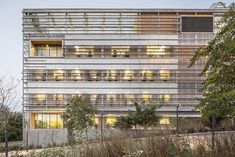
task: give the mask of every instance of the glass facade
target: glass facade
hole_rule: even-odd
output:
[[[61,114],[53,113],[36,113],[34,114],[33,115],[33,120],[34,126],[32,126],[32,128],[37,129],[62,129],[63,125],[63,123],[62,119]]]

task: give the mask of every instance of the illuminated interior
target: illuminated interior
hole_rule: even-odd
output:
[[[81,80],[81,74],[80,70],[73,70],[71,73],[71,79],[77,81],[77,80]]]
[[[88,79],[91,80],[98,80],[98,75],[100,74],[96,71],[90,71],[88,74]]]
[[[100,118],[96,117],[92,120],[94,120],[94,124],[97,125],[99,124],[99,119]]]
[[[170,124],[169,118],[167,117],[164,117],[160,118],[160,124]]]
[[[94,53],[94,46],[74,46],[76,53],[75,53],[78,57],[81,56],[86,56],[91,57]]]
[[[165,54],[166,48],[170,48],[169,47],[163,46],[147,46],[147,55],[150,56],[160,56]]]
[[[152,97],[153,96],[148,94],[144,94],[142,95],[142,99],[144,102],[148,102]]]
[[[46,99],[46,95],[44,94],[37,94],[35,95],[36,101],[41,102],[45,101]]]
[[[62,94],[54,94],[53,96],[53,100],[56,101],[63,101],[64,99],[64,95]]]
[[[113,116],[107,116],[106,120],[106,124],[109,126],[115,126],[113,125],[117,122],[117,118]]]
[[[106,71],[105,75],[105,79],[108,80],[116,80],[117,78],[116,79],[117,75],[117,72],[114,70],[109,70],[107,71]]]
[[[145,70],[141,72],[141,79],[144,80],[153,80],[153,72],[148,70]]]
[[[63,125],[63,123],[62,119],[61,114],[55,113],[35,113],[33,114],[32,115],[32,122],[31,127],[34,129],[62,129]]]
[[[165,81],[166,80],[170,78],[170,71],[168,70],[160,70],[159,75],[159,77],[160,79]]]
[[[126,70],[124,74],[124,80],[132,81],[134,78],[134,71],[132,70]]]
[[[61,70],[55,70],[53,73],[53,78],[57,81],[65,79],[64,78],[64,72]]]
[[[46,79],[46,73],[39,71],[35,72],[37,73],[33,73],[33,78],[37,81],[45,81]]]
[[[37,56],[44,57],[61,57],[63,53],[62,48],[62,41],[32,41],[31,43],[30,56],[33,57]]]
[[[107,100],[107,103],[110,103],[111,105],[115,103],[116,99],[116,95],[114,94],[107,94],[106,96]]]
[[[160,96],[160,100],[163,102],[169,102],[170,100],[170,95],[168,94],[161,94]]]
[[[128,105],[132,105],[133,103],[134,98],[135,100],[135,96],[134,95],[126,94],[128,95],[124,95],[125,104]]]
[[[120,56],[124,56],[129,57],[129,46],[112,46],[111,51],[112,56],[115,57]]]

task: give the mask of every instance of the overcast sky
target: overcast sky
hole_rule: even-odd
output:
[[[21,79],[22,65],[22,15],[21,13],[23,8],[209,8],[211,4],[219,1],[213,0],[0,0],[0,45],[1,43],[0,52],[0,76],[5,75],[9,77],[16,77]],[[227,5],[235,1],[233,0],[224,0],[223,2],[227,4]],[[19,92],[21,92],[21,88],[19,88]]]

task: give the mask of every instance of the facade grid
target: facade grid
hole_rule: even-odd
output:
[[[200,112],[194,109],[201,95],[202,82],[205,78],[199,76],[207,58],[200,59],[192,68],[187,68],[196,49],[207,44],[214,36],[218,29],[216,23],[227,9],[23,9],[23,95],[24,117],[24,141],[28,144],[40,145],[46,143],[59,143],[66,139],[66,131],[63,127],[62,116],[67,99],[75,94],[82,95],[89,95],[92,103],[96,105],[99,111],[96,121],[98,126],[100,125],[100,112],[104,113],[103,124],[107,127],[111,127],[117,118],[134,109],[133,102],[139,100],[143,101],[145,105],[157,104],[161,106],[156,112],[164,118],[163,123],[169,123],[169,117],[176,117],[176,106],[180,104],[178,116],[192,118],[200,117]],[[45,140],[53,133],[53,140]],[[38,140],[33,139],[37,136]]]

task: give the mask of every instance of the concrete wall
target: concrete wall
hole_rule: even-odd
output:
[[[60,130],[55,130],[57,129],[51,130],[53,129],[48,130],[44,129],[33,129],[28,131],[28,145],[40,146],[44,147],[48,145],[56,144],[60,144],[68,142],[67,141],[67,131],[66,129]],[[27,138],[26,136],[25,138]]]

